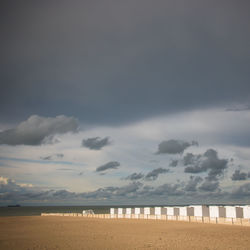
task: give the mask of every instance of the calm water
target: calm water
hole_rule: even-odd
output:
[[[44,212],[51,213],[82,213],[83,210],[86,210],[91,209],[97,214],[109,213],[111,207],[107,206],[25,206],[23,207],[0,207],[0,216],[33,216],[37,215],[37,216]]]
[[[118,207],[136,207],[132,205],[133,206],[127,205],[121,205],[119,206],[31,206],[11,207],[0,207],[0,217],[3,216],[38,216],[42,214],[40,213],[82,213],[83,210],[87,210],[91,209],[93,210],[95,214],[105,214],[110,213],[110,208],[113,207],[113,208]],[[148,205],[139,205],[139,206],[135,206],[137,207],[144,207]]]

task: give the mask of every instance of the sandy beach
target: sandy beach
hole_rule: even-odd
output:
[[[250,249],[250,227],[204,224],[167,221],[142,220],[112,219],[98,219],[66,217],[46,217],[35,216],[31,217],[0,217],[0,249],[83,249]]]

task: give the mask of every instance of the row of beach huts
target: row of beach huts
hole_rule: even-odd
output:
[[[106,214],[94,214],[93,210],[85,210],[81,213],[42,213],[41,216],[59,216],[82,217],[102,219],[150,219],[172,221],[177,221],[196,222],[203,223],[224,224],[233,225],[250,226],[250,205],[240,206],[218,206],[196,205],[192,205],[188,206],[180,206],[152,207],[138,207],[116,208],[110,208],[110,213]]]
[[[159,216],[163,215],[172,216],[190,216],[199,217],[222,218],[239,218],[250,219],[250,205],[240,206],[218,206],[196,205],[191,205],[187,206],[163,207],[146,207],[124,208],[110,208],[110,215],[119,215],[123,215],[128,218],[132,215],[139,217],[142,215],[152,215]]]

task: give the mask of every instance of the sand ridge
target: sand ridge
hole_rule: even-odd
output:
[[[64,249],[162,249],[250,249],[250,227],[220,225],[167,221],[116,219],[103,220],[101,219],[70,217],[51,217],[32,216],[28,217],[0,217],[0,249]]]

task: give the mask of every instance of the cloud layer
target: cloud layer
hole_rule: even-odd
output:
[[[54,135],[59,134],[63,134],[69,132],[76,132],[78,128],[78,122],[75,118],[71,117],[67,117],[63,115],[54,117],[43,117],[36,115],[30,117],[25,121],[21,122],[16,128],[11,129],[0,132],[0,144],[15,145],[39,145],[49,143],[53,143],[53,139]]]
[[[164,174],[170,171],[169,170],[169,169],[168,169],[159,168],[155,169],[150,172],[145,176],[145,180],[149,181],[156,180],[160,174]]]
[[[158,149],[157,154],[179,154],[183,153],[185,149],[189,147],[194,145],[198,145],[198,143],[194,141],[191,142],[191,143],[179,140],[170,139],[172,140],[163,141],[158,145]]]
[[[120,163],[116,161],[113,161],[109,162],[96,168],[96,172],[101,172],[111,169],[117,169],[120,165]]]
[[[188,173],[200,173],[209,171],[208,172],[208,180],[215,180],[222,175],[224,171],[228,166],[228,160],[226,159],[219,159],[218,156],[218,152],[213,149],[208,149],[203,155],[199,155],[187,154],[184,158],[184,165],[188,165],[189,166],[185,167],[185,172]]]
[[[250,172],[248,173],[242,172],[239,170],[235,170],[235,171],[232,176],[231,178],[233,181],[237,181],[246,180],[249,178],[250,178]]]
[[[107,200],[108,204],[115,204],[112,202],[122,201],[128,202],[149,199],[162,204],[162,199],[164,199],[165,204],[176,204],[177,201],[184,203],[188,203],[194,199],[198,202],[206,201],[207,204],[217,202],[226,204],[232,202],[243,202],[250,194],[250,183],[247,183],[234,188],[231,192],[223,191],[218,187],[218,183],[215,182],[214,185],[209,185],[205,182],[198,187],[198,185],[202,182],[202,178],[190,176],[189,182],[172,184],[168,183],[163,184],[156,187],[145,185],[139,182],[132,182],[126,185],[118,187],[116,186],[110,186],[98,189],[88,192],[71,192],[64,189],[56,190],[45,190],[34,187],[29,184],[17,184],[14,180],[0,176],[0,195],[2,203],[3,204],[7,202],[20,202],[26,203],[34,201],[39,201],[39,203],[54,202],[82,202],[103,201]]]
[[[83,139],[82,142],[82,146],[86,147],[93,150],[99,150],[103,148],[105,146],[109,145],[110,143],[110,141],[108,137],[103,138],[103,139],[99,137],[95,137],[93,138]]]

